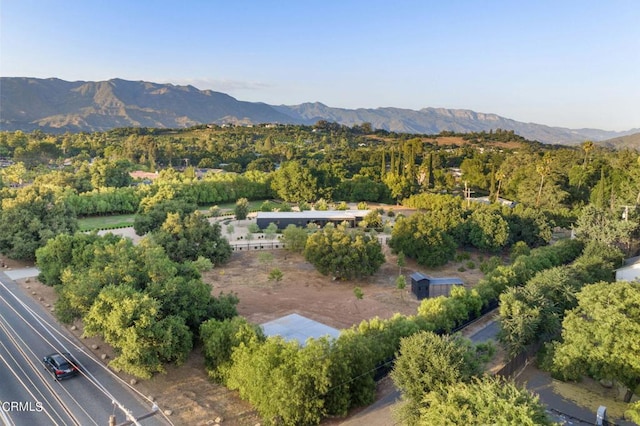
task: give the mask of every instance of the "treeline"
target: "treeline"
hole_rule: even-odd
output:
[[[420,210],[411,216],[398,218],[392,232],[392,237],[388,244],[395,252],[401,252],[417,261],[421,265],[435,267],[443,265],[454,258],[457,249],[461,247],[474,247],[485,252],[496,253],[517,243],[524,244],[528,247],[536,247],[549,243],[552,237],[552,227],[557,223],[554,217],[548,217],[542,211],[520,205],[513,208],[498,204],[486,205],[479,203],[467,203],[464,199],[447,195],[423,193],[405,199],[403,204]]]
[[[0,156],[12,160],[15,167],[7,167],[0,172],[4,186],[20,186],[56,169],[58,173],[47,177],[46,181],[74,189],[79,193],[124,184],[104,170],[137,169],[152,171],[171,169],[214,168],[237,173],[261,171],[281,180],[287,180],[287,173],[280,171],[290,162],[296,163],[306,171],[301,184],[291,181],[292,191],[281,185],[272,189],[282,200],[292,195],[296,201],[312,201],[317,199],[367,201],[399,201],[416,193],[427,192],[462,193],[465,186],[476,195],[487,195],[493,200],[505,198],[533,207],[553,211],[573,212],[588,203],[620,210],[620,206],[634,204],[640,189],[640,166],[636,151],[609,151],[588,141],[577,147],[550,146],[524,140],[511,132],[498,129],[492,132],[457,134],[444,132],[440,135],[411,135],[372,131],[366,125],[350,127],[319,123],[315,126],[267,126],[222,128],[202,126],[185,130],[119,129],[104,133],[51,135],[40,132],[0,132]],[[460,145],[441,145],[437,139],[446,136],[458,136]],[[108,168],[95,166],[96,161],[110,163]],[[311,185],[311,190],[302,191],[302,183]]]
[[[614,247],[591,241],[585,248],[584,253],[571,264],[547,269],[536,274],[519,287],[510,287],[500,295],[500,308],[501,340],[511,357],[516,355],[528,346],[541,341],[548,341],[559,337],[562,322],[566,313],[577,306],[576,296],[585,285],[603,281],[610,282],[615,281],[615,271],[622,263],[624,257],[622,252]]]
[[[185,178],[183,174],[165,171],[160,173],[158,179],[151,184],[116,188],[112,187],[100,188],[80,193],[71,192],[66,195],[65,200],[79,217],[87,216],[117,214],[127,213],[132,214],[162,200],[179,199],[199,205],[211,205],[221,203],[235,202],[238,198],[246,198],[251,200],[271,198],[272,194],[268,177],[262,172],[253,172],[242,175],[234,174],[211,174],[201,179]]]

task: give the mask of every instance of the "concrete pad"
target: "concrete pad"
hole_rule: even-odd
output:
[[[336,338],[340,335],[340,330],[330,327],[326,325],[297,314],[292,314],[270,321],[261,325],[266,336],[280,336],[289,341],[295,340],[303,347],[308,338],[319,338],[325,336]]]
[[[38,268],[32,267],[34,268],[26,268],[11,270],[4,270],[5,273],[10,279],[15,280],[26,278],[34,277],[38,276],[40,272]]]

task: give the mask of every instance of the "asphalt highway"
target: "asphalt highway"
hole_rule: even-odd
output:
[[[98,425],[108,425],[110,416],[115,414],[117,426],[155,411],[153,402],[136,393],[128,384],[120,380],[98,360],[70,333],[58,324],[52,315],[26,295],[18,285],[4,273],[0,271],[0,425],[79,425],[83,426]],[[60,381],[54,379],[52,373],[44,368],[42,357],[54,352],[69,352],[80,366],[81,375]],[[156,414],[139,421],[140,426],[170,425],[169,421],[158,408]]]

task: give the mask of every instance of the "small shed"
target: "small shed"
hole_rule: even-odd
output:
[[[416,295],[417,299],[421,300],[425,298],[434,298],[440,296],[450,296],[452,286],[462,286],[463,282],[459,278],[453,277],[431,277],[418,272],[416,272],[410,275],[411,281],[411,292]]]

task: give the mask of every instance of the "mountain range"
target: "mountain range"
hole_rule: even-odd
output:
[[[23,77],[0,77],[0,129],[31,131],[38,129],[50,133],[104,131],[120,127],[183,128],[201,124],[257,124],[261,123],[312,124],[324,120],[350,126],[367,122],[374,128],[403,133],[436,134],[442,131],[467,132],[487,131],[496,129],[511,130],[527,139],[546,143],[563,144],[578,143],[587,140],[602,141],[638,133],[640,129],[618,132],[595,129],[573,129],[520,122],[493,114],[460,109],[426,108],[415,110],[389,107],[370,109],[353,109],[333,108],[317,102],[291,106],[241,101],[223,93],[188,86],[116,79],[96,82],[84,81],[70,82],[55,78],[43,79]]]

